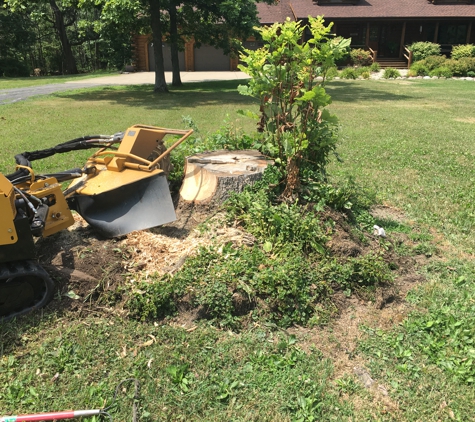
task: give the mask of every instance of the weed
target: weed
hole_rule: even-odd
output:
[[[172,383],[176,385],[180,390],[185,393],[189,391],[192,378],[189,372],[189,366],[186,364],[179,365],[171,365],[166,368],[166,371],[169,376]]]
[[[347,375],[343,376],[343,377],[336,380],[335,383],[339,391],[346,394],[351,395],[358,391],[361,387],[359,385],[355,380],[354,377]]]

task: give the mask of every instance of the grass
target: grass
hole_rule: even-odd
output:
[[[30,326],[11,326],[1,332],[6,339],[17,342],[21,355],[8,350],[8,357],[3,357],[0,375],[7,383],[0,394],[0,407],[4,412],[11,409],[33,412],[61,409],[99,408],[111,402],[112,394],[119,380],[131,377],[141,379],[141,420],[218,421],[226,418],[234,420],[285,421],[295,420],[293,416],[314,411],[325,421],[337,420],[352,413],[351,406],[341,401],[337,388],[330,383],[331,365],[317,352],[308,355],[296,345],[294,338],[286,334],[258,328],[239,336],[204,326],[192,332],[166,325],[147,325],[114,318],[96,318],[91,316],[78,321],[65,321],[59,326],[55,320],[32,321]],[[127,394],[121,394],[117,403],[111,410],[115,420],[130,420],[131,401]],[[51,330],[46,337],[42,334],[46,330]]]
[[[473,82],[450,80],[378,81],[333,81],[327,89],[334,99],[330,109],[339,116],[342,127],[339,154],[345,162],[333,162],[329,171],[336,182],[352,176],[358,185],[377,193],[379,201],[403,210],[413,223],[386,225],[387,232],[405,232],[412,239],[424,242],[421,250],[410,252],[436,256],[424,270],[427,280],[407,295],[415,311],[399,325],[386,330],[375,326],[362,327],[363,337],[356,354],[389,394],[383,397],[361,387],[352,373],[333,374],[333,362],[324,358],[317,341],[309,349],[287,332],[256,321],[254,327],[238,334],[216,329],[205,323],[190,331],[159,322],[143,323],[101,315],[89,315],[79,319],[46,311],[0,327],[0,413],[52,411],[64,408],[96,408],[108,403],[119,380],[133,375],[143,383],[141,420],[179,420],[292,421],[336,420],[427,421],[472,420],[475,391],[473,387],[475,271],[472,261],[475,244],[471,233],[474,222],[475,99]],[[217,130],[226,119],[251,132],[254,122],[238,120],[234,111],[256,106],[235,92],[237,81],[186,85],[167,96],[154,95],[148,87],[116,87],[73,91],[0,107],[0,125],[3,134],[0,170],[11,171],[14,153],[50,146],[74,137],[95,132],[112,133],[137,123],[183,128],[182,116],[190,116],[204,134]],[[48,159],[39,170],[75,167],[83,155]],[[131,400],[129,388],[112,411],[117,420],[129,420]]]
[[[63,83],[71,81],[76,81],[85,80],[93,78],[117,74],[117,72],[105,71],[97,71],[99,72],[74,75],[48,76],[16,78],[0,77],[0,89],[10,89],[23,88],[42,85],[51,84]]]
[[[412,218],[422,221],[444,233],[444,238],[462,253],[474,253],[475,241],[471,235],[475,222],[475,194],[472,188],[475,177],[474,159],[475,155],[475,98],[472,94],[475,86],[468,81],[431,81],[376,81],[332,82],[328,90],[334,101],[331,108],[340,119],[342,127],[342,138],[339,152],[344,164],[335,163],[329,171],[338,179],[353,176],[358,183],[375,191],[381,201],[386,201],[403,210]]]
[[[236,111],[241,108],[249,108],[253,103],[246,97],[239,96],[236,92],[238,82],[232,81],[210,83],[193,83],[187,84],[167,95],[154,94],[151,86],[105,87],[93,89],[73,90],[14,104],[4,105],[0,108],[0,126],[5,132],[0,168],[3,172],[11,170],[14,163],[13,157],[17,153],[50,147],[62,142],[81,136],[95,134],[111,134],[122,131],[135,124],[142,124],[173,128],[185,128],[183,116],[190,116],[200,132],[198,136],[203,136],[218,129],[227,120],[238,127],[243,126],[247,130],[252,130],[254,122],[238,116]],[[76,155],[72,154],[57,155],[42,161],[35,165],[37,171],[63,170],[81,165],[91,153],[87,151]]]

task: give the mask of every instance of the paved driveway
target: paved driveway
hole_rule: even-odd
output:
[[[12,103],[24,100],[30,97],[41,95],[48,95],[57,92],[98,86],[117,85],[131,85],[154,84],[155,76],[155,72],[138,72],[136,73],[127,73],[95,78],[79,81],[71,81],[59,84],[53,84],[22,88],[10,89],[0,89],[0,105]],[[207,81],[246,79],[249,77],[245,73],[236,71],[231,72],[181,72],[181,79],[183,83]],[[172,78],[172,72],[165,72],[166,81],[171,84]]]

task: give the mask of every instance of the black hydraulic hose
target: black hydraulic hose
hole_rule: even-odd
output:
[[[44,177],[54,177],[57,181],[61,183],[62,182],[74,179],[79,177],[83,174],[83,170],[79,168],[69,170],[55,173],[45,174],[41,176]]]
[[[29,152],[24,152],[15,156],[16,164],[27,168],[21,168],[13,173],[5,176],[11,182],[19,180],[23,181],[23,179],[29,176],[28,168],[31,168],[31,161],[47,158],[58,153],[64,153],[72,151],[85,149],[100,148],[104,146],[103,143],[118,143],[122,141],[124,134],[123,132],[119,132],[111,136],[109,135],[89,135],[73,139],[57,145],[55,147]],[[67,172],[59,172],[62,173],[69,173]]]

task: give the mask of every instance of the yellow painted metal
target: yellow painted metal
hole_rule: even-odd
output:
[[[13,186],[9,180],[2,174],[0,174],[0,210],[1,214],[0,223],[0,245],[15,244],[18,240],[17,232],[15,228],[14,221],[16,215],[15,200],[15,195]]]
[[[29,193],[40,199],[47,198],[50,204],[47,218],[45,223],[45,227],[42,236],[45,237],[49,236],[74,224],[74,219],[62,192],[60,185],[55,178],[46,178],[48,179],[38,180],[30,185]]]
[[[77,186],[76,193],[82,195],[95,195],[116,189],[120,187],[155,175],[163,172],[158,166],[161,159],[193,133],[193,130],[178,130],[142,125],[134,125],[125,132],[124,137],[117,151],[105,149],[98,150],[88,161],[85,167],[95,167],[95,170],[71,183],[69,190],[74,190]],[[152,155],[162,143],[166,135],[182,135],[165,153]],[[154,157],[151,162],[150,157]]]
[[[193,129],[185,130],[180,130],[142,125],[135,125],[128,128],[120,145],[118,151],[103,149],[99,151],[91,157],[89,161],[100,164],[107,163],[108,170],[115,172],[120,172],[127,168],[132,169],[146,171],[150,171],[158,166],[160,161],[193,133]],[[157,156],[152,154],[159,149],[161,149],[166,135],[181,136],[173,145]],[[111,161],[106,162],[107,158]]]
[[[156,169],[150,172],[140,171],[135,171],[131,169],[126,169],[120,172],[109,171],[108,166],[102,165],[96,165],[97,170],[95,175],[88,175],[76,180],[71,184],[70,188],[74,189],[74,186],[77,186],[76,192],[81,195],[86,195],[90,196],[114,190],[122,186],[141,180],[146,179],[163,171],[159,169]]]

